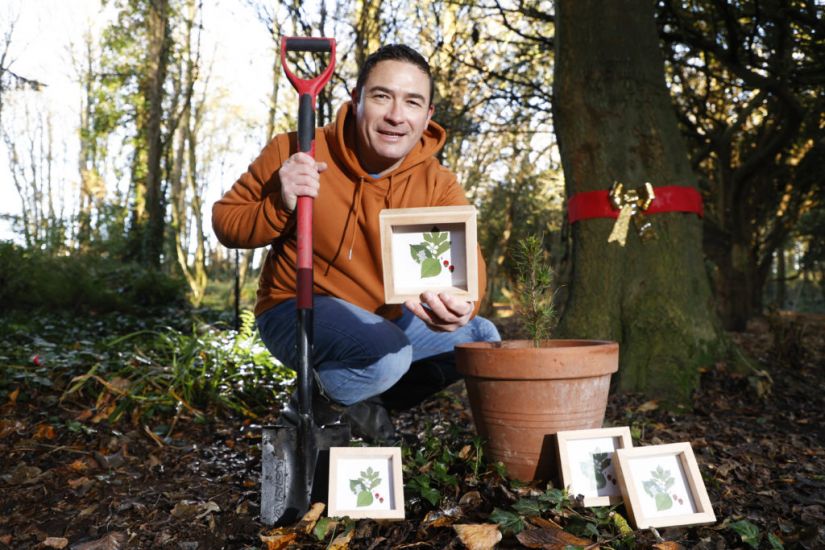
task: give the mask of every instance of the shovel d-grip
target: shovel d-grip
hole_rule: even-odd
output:
[[[262,472],[261,519],[267,525],[291,523],[298,520],[308,509],[314,494],[321,494],[327,487],[320,487],[326,479],[327,471],[319,455],[323,454],[328,461],[328,449],[333,446],[346,446],[350,440],[349,427],[345,424],[317,427],[312,412],[313,377],[311,364],[313,313],[313,290],[312,197],[300,195],[297,199],[296,227],[297,267],[296,293],[297,315],[297,354],[296,379],[297,409],[287,423],[281,422],[279,426],[264,427],[262,437]],[[299,95],[298,128],[297,132],[299,151],[315,157],[315,111],[317,95],[332,75],[335,63],[335,40],[327,38],[282,37],[280,54],[284,71]],[[297,77],[288,67],[287,51],[330,53],[330,60],[323,72],[314,78],[308,80]]]

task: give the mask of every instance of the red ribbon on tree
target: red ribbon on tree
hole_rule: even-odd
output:
[[[701,217],[703,216],[703,204],[701,195],[696,188],[681,186],[664,186],[655,188],[655,197],[648,208],[644,212],[648,214],[675,212],[681,212],[694,213]],[[568,201],[568,219],[570,223],[595,218],[618,218],[620,209],[615,207],[611,201],[609,190],[594,191],[577,193]]]
[[[568,218],[570,223],[593,218],[606,218],[617,219],[607,242],[618,242],[620,246],[624,247],[630,222],[634,221],[641,239],[653,236],[651,223],[644,218],[649,214],[672,212],[682,212],[695,213],[699,216],[703,217],[703,206],[701,196],[695,188],[680,186],[665,186],[654,189],[648,181],[641,189],[626,189],[622,183],[616,181],[611,189],[578,193],[573,196],[568,203]]]

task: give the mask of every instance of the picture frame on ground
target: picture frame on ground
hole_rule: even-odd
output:
[[[559,470],[562,486],[567,488],[571,496],[583,495],[583,505],[590,507],[614,505],[622,501],[622,495],[615,466],[615,450],[633,447],[629,426],[594,429],[563,431],[556,433]]]
[[[477,214],[474,207],[469,205],[391,209],[382,210],[379,215],[385,299],[386,304],[399,304],[408,299],[419,299],[420,294],[426,291],[447,292],[470,301],[478,300]]]
[[[679,443],[620,449],[616,451],[618,476],[626,507],[632,524],[638,529],[679,526],[713,524],[716,519],[690,443]]]
[[[330,454],[328,504],[328,517],[367,518],[393,520],[403,520],[405,516],[401,453],[400,447],[331,447]]]

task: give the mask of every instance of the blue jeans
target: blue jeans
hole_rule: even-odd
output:
[[[322,393],[335,402],[350,405],[387,392],[399,408],[409,406],[460,378],[456,371],[453,349],[456,344],[479,341],[500,341],[496,327],[487,319],[476,317],[459,330],[452,332],[435,332],[404,307],[402,317],[391,321],[337,298],[315,295],[314,308],[312,364]],[[293,298],[258,316],[257,324],[263,341],[271,353],[286,366],[294,370],[298,364],[296,306]]]

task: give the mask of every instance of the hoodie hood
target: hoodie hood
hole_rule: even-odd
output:
[[[324,128],[326,140],[333,157],[342,164],[346,172],[356,179],[365,178],[374,179],[362,167],[357,157],[355,116],[352,102],[348,101],[342,105],[337,114],[335,122]],[[388,177],[397,176],[415,166],[436,155],[442,148],[446,140],[446,130],[434,121],[430,120],[419,141],[407,155],[399,167],[374,181],[378,182]]]

